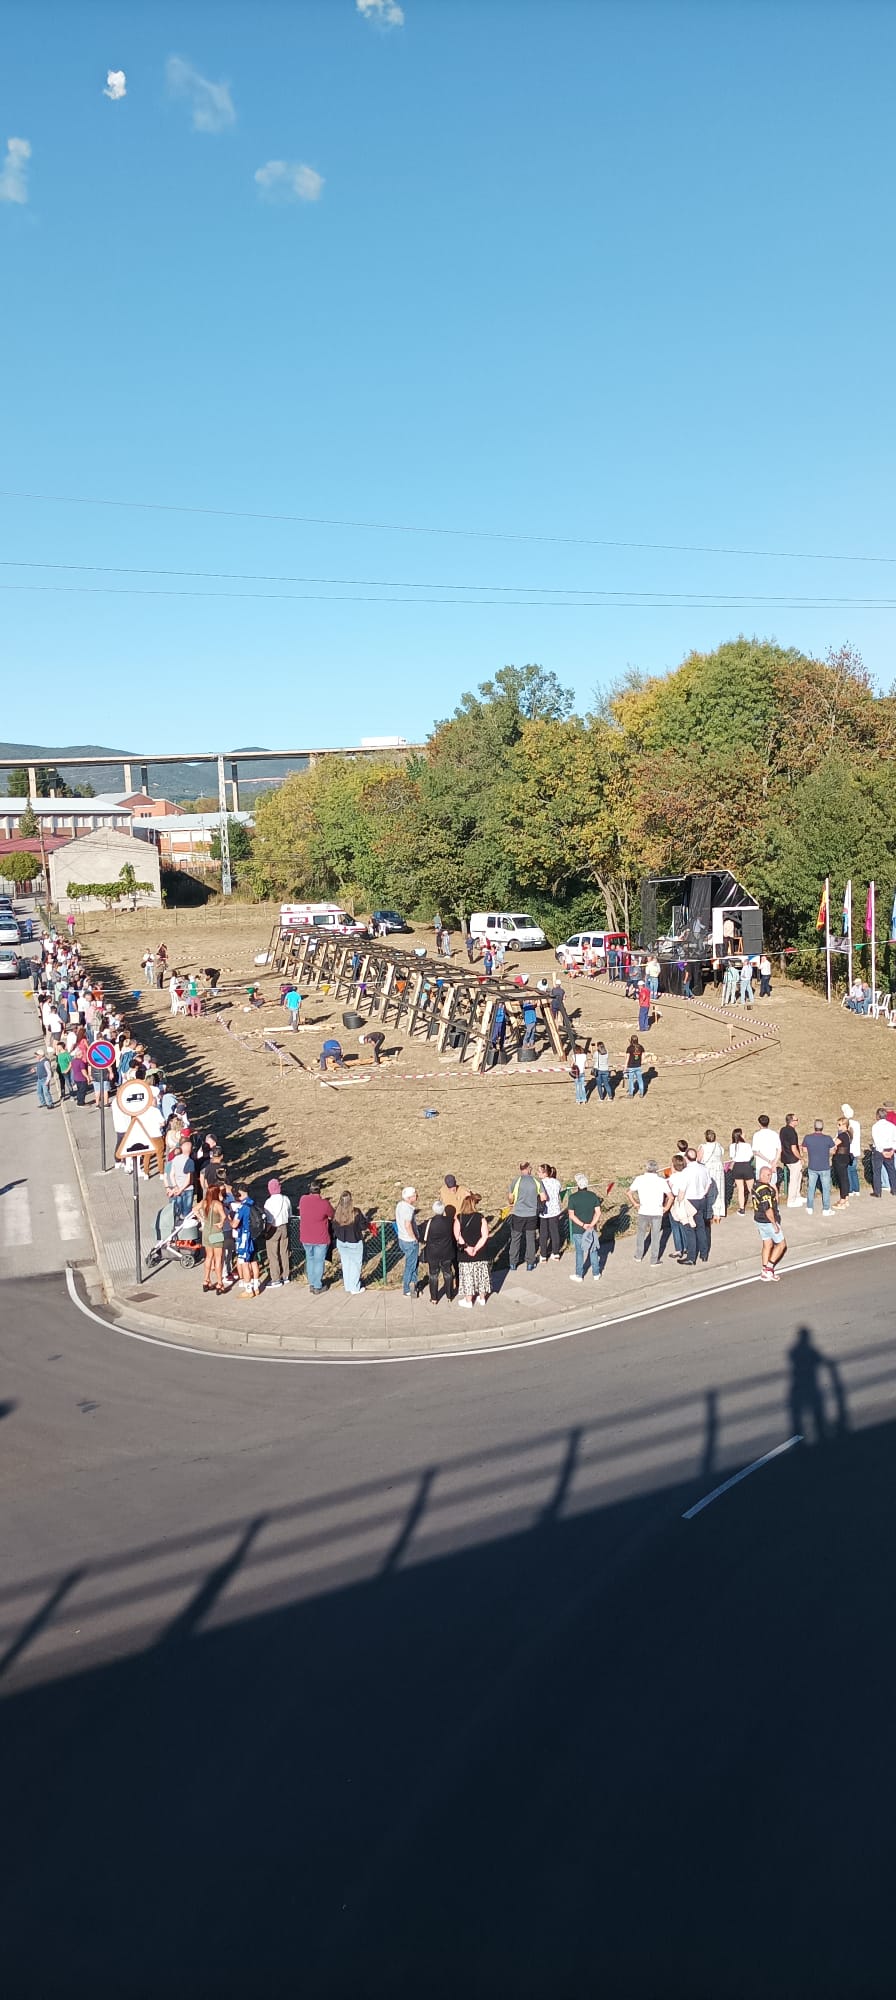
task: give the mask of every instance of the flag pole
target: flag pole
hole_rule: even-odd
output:
[[[826,962],[826,988],[828,1005],[832,1000],[831,979],[831,948],[830,925],[830,877],[825,877],[825,940]]]
[[[876,997],[876,898],[875,885],[873,880],[870,885],[870,906],[871,928],[870,944],[871,948],[871,970],[872,1004],[874,1004]]]
[[[853,926],[852,903],[852,881],[850,878],[849,889],[848,918],[848,990],[852,988],[853,980]]]

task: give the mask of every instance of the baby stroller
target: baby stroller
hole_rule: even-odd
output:
[[[153,1269],[168,1261],[174,1262],[191,1270],[203,1254],[201,1240],[200,1222],[193,1216],[174,1222],[174,1203],[170,1201],[160,1209],[156,1222],[157,1241],[148,1252],[145,1260],[147,1268]]]

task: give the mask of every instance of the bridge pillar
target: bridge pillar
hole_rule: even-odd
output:
[[[28,775],[29,797],[32,800],[36,799],[38,795],[37,791],[36,770],[36,766],[28,765]]]
[[[140,766],[141,776],[141,787],[144,792],[148,794],[149,785],[148,770],[148,766],[144,764]]]
[[[125,793],[129,794],[133,791],[132,774],[132,766],[130,762],[123,762],[123,780]]]
[[[239,789],[238,766],[235,761],[231,763],[231,809],[234,814],[240,811]]]

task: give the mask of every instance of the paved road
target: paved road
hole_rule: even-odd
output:
[[[0,981],[0,1278],[63,1270],[66,1260],[80,1261],[93,1253],[89,1233],[82,1210],[69,1146],[58,1105],[52,1113],[36,1104],[36,1085],[31,1066],[41,1040],[33,1003],[25,999],[25,981]]]
[[[530,1353],[347,1373],[173,1354],[120,1336],[77,1312],[58,1273],[0,1283],[0,1459],[4,1965],[9,1992],[27,1994],[790,1995],[890,1994],[892,1844],[886,1774],[893,1758],[891,1538],[896,1361],[889,1248],[611,1330]],[[31,1162],[55,1145],[56,1125],[29,1097],[0,1102],[0,1143]],[[681,1516],[696,1498],[798,1430],[808,1437],[686,1523]]]

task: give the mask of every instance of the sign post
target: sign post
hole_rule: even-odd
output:
[[[107,1073],[112,1067],[115,1060],[115,1049],[109,1041],[97,1040],[88,1045],[87,1060],[93,1069],[102,1072],[100,1087],[100,1153],[101,1173],[105,1174],[107,1170],[106,1129],[105,1111],[107,1099]]]
[[[130,1121],[116,1149],[116,1158],[131,1163],[134,1229],[135,1283],[142,1284],[142,1249],[140,1225],[139,1182],[140,1165],[143,1154],[151,1150],[152,1142],[141,1120],[153,1103],[152,1089],[145,1081],[138,1079],[131,1081],[127,1079],[117,1088],[116,1099],[119,1108],[128,1115]]]

